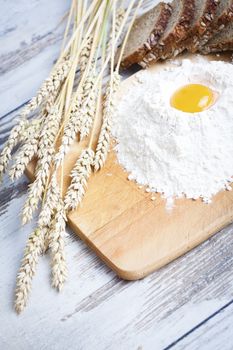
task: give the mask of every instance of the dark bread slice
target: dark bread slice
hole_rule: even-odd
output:
[[[156,45],[167,26],[172,11],[170,5],[162,2],[156,6],[137,19],[134,24],[131,31],[126,45],[125,52],[122,59],[121,66],[122,68],[126,68],[133,64],[138,62],[150,51],[152,46]],[[115,56],[119,56],[120,48]]]
[[[164,59],[171,56],[180,41],[186,38],[188,32],[191,26],[194,17],[195,9],[195,0],[174,0],[171,4],[172,9],[172,13],[167,27],[157,45],[153,46],[153,48],[143,59],[139,64],[143,67],[146,67],[150,62],[154,62],[162,58]]]
[[[188,37],[182,44],[184,48],[193,53],[197,51],[201,41],[207,40],[209,39],[203,39],[206,37],[206,33],[211,26],[213,22],[216,17],[217,10],[219,5],[219,0],[206,0],[204,1],[200,0],[196,0],[196,10],[195,17],[192,29],[188,35]]]
[[[217,52],[225,51],[229,50],[233,50],[233,19],[225,28],[218,33],[211,39],[210,39],[206,45],[199,50],[201,53],[206,54]]]
[[[211,24],[206,31],[203,37],[200,42],[199,47],[203,46],[216,34],[220,31],[224,29],[231,21],[233,18],[233,0],[221,0],[218,5],[214,21]]]

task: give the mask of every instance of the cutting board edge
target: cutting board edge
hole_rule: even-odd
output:
[[[207,229],[204,232],[206,231],[205,235],[200,235],[200,238],[190,244],[189,243],[185,245],[174,251],[172,255],[169,256],[169,260],[167,257],[156,262],[156,264],[152,264],[147,267],[140,270],[130,270],[124,269],[111,261],[106,255],[101,252],[95,244],[91,241],[80,231],[77,233],[77,228],[68,218],[68,223],[70,228],[77,234],[80,239],[86,243],[91,250],[93,250],[100,259],[105,262],[107,266],[111,269],[121,278],[125,280],[132,281],[138,280],[143,278],[154,272],[167,265],[178,258],[184,255],[210,238],[218,233],[227,226],[233,223],[233,212],[229,217],[227,216],[224,221],[219,223],[213,231],[212,226]]]

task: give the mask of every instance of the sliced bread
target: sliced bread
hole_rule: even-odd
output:
[[[201,39],[200,41],[199,48],[207,43],[215,34],[224,29],[233,18],[233,0],[221,0],[217,8],[214,20],[211,23],[208,27],[204,35]]]
[[[147,53],[143,59],[139,64],[143,67],[146,67],[151,61],[155,62],[161,58],[165,58],[170,57],[175,50],[178,43],[186,37],[188,32],[190,28],[194,17],[195,9],[195,0],[174,0],[171,4],[172,10],[172,14],[170,18],[166,29],[157,44],[153,46],[152,50]]]
[[[121,66],[122,68],[126,68],[135,63],[139,62],[151,49],[151,47],[156,45],[164,31],[167,26],[172,11],[170,5],[162,2],[137,19],[134,24],[130,33],[128,41],[126,45],[125,52],[122,59]],[[116,61],[119,54],[120,48],[116,56]]]
[[[225,28],[218,33],[211,39],[210,39],[206,45],[199,50],[201,53],[206,54],[217,52],[225,51],[229,50],[233,50],[233,19]]]

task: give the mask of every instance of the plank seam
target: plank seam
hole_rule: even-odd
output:
[[[183,335],[173,342],[163,349],[164,350],[169,350],[171,349],[184,339],[189,335],[197,330],[205,324],[210,320],[216,316],[230,306],[233,305],[233,298],[232,300],[223,306],[206,318],[201,322],[196,325],[196,326],[192,328],[187,332],[183,334]]]

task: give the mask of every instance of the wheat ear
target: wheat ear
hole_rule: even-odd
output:
[[[94,73],[88,77],[83,87],[83,100],[80,112],[81,125],[80,126],[80,138],[81,140],[89,135],[94,119],[96,111],[97,89],[94,89],[95,75]]]
[[[40,133],[41,123],[41,119],[37,120],[33,120],[28,128],[27,133],[25,137],[24,143],[19,150],[14,159],[14,163],[9,172],[9,175],[12,180],[18,179],[24,172],[26,168],[26,167],[32,159],[36,154],[38,150],[38,146]]]
[[[65,238],[66,232],[65,234],[66,220],[66,215],[62,199],[57,205],[52,227],[48,235],[48,239],[51,256],[52,281],[52,286],[59,291],[61,291],[67,278],[67,268],[65,254]]]
[[[39,257],[42,253],[44,248],[44,238],[46,233],[46,229],[41,230],[37,229],[29,236],[26,246],[23,259],[17,277],[16,283],[15,302],[15,309],[17,313],[21,313],[27,304],[32,285],[32,280],[35,273],[36,267],[38,263]]]
[[[49,78],[46,79],[37,93],[35,97],[32,98],[24,108],[21,114],[24,117],[28,116],[31,112],[35,111],[38,108],[49,98],[49,102],[50,106],[52,104],[63,81],[64,81],[68,74],[71,66],[71,62],[67,59],[62,61],[52,73]]]
[[[56,207],[56,203],[60,202],[59,201],[60,195],[59,187],[58,189],[56,177],[56,172],[54,172],[52,176],[47,190],[45,199],[43,203],[41,211],[39,215],[38,221],[38,225],[41,227],[45,226],[49,226],[50,223],[54,212],[54,210]]]
[[[95,172],[102,168],[106,161],[109,148],[110,144],[111,131],[112,125],[112,115],[114,114],[115,104],[115,96],[120,84],[120,77],[119,73],[115,72],[114,71],[112,83],[112,88],[111,83],[107,85],[106,91],[105,98],[103,106],[103,120],[99,137],[96,149],[96,152],[94,162],[94,166]]]
[[[17,145],[21,138],[22,132],[23,134],[29,122],[25,119],[20,119],[19,124],[15,126],[12,130],[8,139],[0,155],[0,182],[1,180],[3,175],[6,171],[9,163],[11,159],[12,152],[15,146]]]
[[[69,120],[65,126],[59,150],[55,157],[57,166],[61,164],[63,160],[65,155],[68,151],[70,146],[74,141],[79,134],[81,140],[89,135],[93,122],[95,114],[96,108],[95,101],[96,103],[96,89],[93,89],[94,81],[95,77],[90,75],[86,79],[83,84],[82,88],[80,90],[80,94],[76,96],[75,100],[73,102],[73,106],[71,110]]]
[[[91,34],[87,39],[87,40],[86,44],[81,51],[80,56],[79,64],[80,68],[80,73],[82,76],[85,71],[89,60],[89,59],[93,42],[93,35]]]
[[[94,157],[94,153],[92,149],[88,148],[88,149],[83,150],[79,158],[76,162],[74,167],[71,172],[71,183],[67,191],[66,195],[64,199],[65,209],[69,211],[74,209],[78,207],[84,196],[87,187],[87,183],[91,173],[91,168],[93,161]]]
[[[58,107],[56,105],[50,109],[48,116],[45,119],[44,125],[40,135],[39,148],[37,153],[38,155],[38,160],[36,168],[35,176],[35,180],[29,187],[28,196],[25,203],[22,213],[22,223],[24,224],[31,220],[34,212],[37,208],[40,201],[46,185],[50,172],[51,165],[55,151],[55,143],[61,120],[62,114]]]

